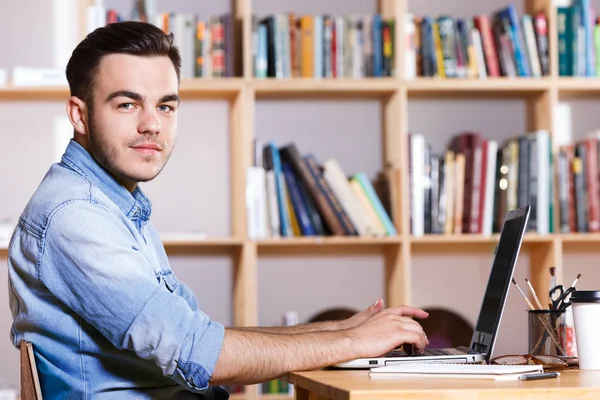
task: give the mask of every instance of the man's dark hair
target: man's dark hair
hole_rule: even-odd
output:
[[[178,83],[180,79],[181,59],[179,51],[173,43],[173,33],[166,34],[158,27],[148,23],[132,21],[123,21],[125,22],[113,23],[99,28],[90,33],[74,50],[66,68],[66,76],[69,84],[71,95],[81,98],[90,108],[92,104],[92,90],[97,76],[101,59],[105,56],[111,54],[126,54],[145,57],[168,56],[173,64],[177,75]]]

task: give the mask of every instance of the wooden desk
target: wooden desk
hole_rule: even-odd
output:
[[[345,399],[350,400],[384,400],[391,399],[414,400],[427,400],[431,399],[456,400],[482,399],[486,400],[507,399],[565,400],[569,399],[600,399],[600,371],[585,371],[573,370],[561,371],[561,376],[557,378],[532,381],[503,381],[466,379],[386,378],[371,379],[366,371],[319,370],[315,371],[292,373],[286,376],[285,380],[295,385],[297,400]]]

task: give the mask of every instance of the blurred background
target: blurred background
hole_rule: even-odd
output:
[[[58,75],[47,74],[46,80],[60,83],[67,59],[83,33],[99,21],[90,20],[89,2],[70,0],[0,0],[4,21],[0,29],[0,117],[0,141],[4,148],[0,157],[0,219],[7,234],[51,164],[59,159],[72,131],[65,117],[66,96],[27,96],[13,86],[14,72],[20,70],[23,85],[40,78],[42,69],[59,70]],[[232,236],[230,173],[232,164],[229,132],[231,125],[228,99],[189,99],[182,102],[179,114],[179,142],[168,165],[154,181],[141,185],[153,202],[152,222],[163,233],[182,233],[221,237]],[[281,146],[293,141],[303,153],[313,153],[320,162],[334,157],[349,176],[361,172],[375,181],[384,163],[382,147],[383,103],[377,99],[356,97],[342,98],[288,96],[256,99],[253,121],[255,137],[266,143],[270,140]],[[384,255],[361,252],[282,254],[272,251],[259,255],[257,276],[259,325],[282,325],[286,314],[303,323],[330,308],[361,310],[386,293]],[[511,138],[527,133],[529,117],[526,101],[520,94],[496,95],[493,91],[479,95],[408,96],[406,124],[410,133],[423,135],[433,153],[444,154],[452,137],[462,132],[474,132],[501,145]],[[411,273],[412,305],[446,310],[457,320],[474,326],[491,266],[494,244],[442,250],[416,246],[411,253]],[[170,254],[171,265],[178,277],[193,289],[203,310],[226,326],[233,325],[232,278],[233,261],[229,254],[197,254],[185,251]],[[577,143],[600,129],[599,92],[559,94],[553,136],[565,143]],[[372,15],[379,12],[378,1],[252,0],[251,11],[259,20],[273,14],[293,12],[299,15]],[[509,4],[502,0],[437,0],[425,1],[407,0],[407,10],[414,18],[447,16],[468,20],[477,15],[492,15]],[[495,354],[527,353],[527,307],[517,291],[511,288],[497,343]],[[8,305],[5,243],[0,253],[0,264],[5,272],[0,275],[0,353],[0,379],[17,388],[19,380],[18,355],[9,338],[12,317]],[[565,282],[570,283],[579,272],[583,274],[577,288],[600,288],[596,245],[566,245],[561,249]],[[162,13],[188,13],[204,20],[233,11],[229,1],[155,0],[155,11]],[[124,19],[136,18],[134,1],[103,0],[103,7]],[[530,252],[521,252],[514,277],[524,289],[524,279],[530,276]],[[527,0],[512,3],[520,16],[525,14]],[[590,2],[598,10],[599,0]],[[420,66],[414,74],[424,73]]]

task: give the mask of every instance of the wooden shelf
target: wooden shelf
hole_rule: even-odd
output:
[[[190,99],[229,99],[235,97],[241,90],[244,86],[244,82],[242,78],[218,78],[211,79],[199,78],[197,79],[182,79],[180,86],[180,97]],[[66,100],[70,94],[68,86],[28,87],[21,87],[7,86],[5,87],[0,87],[0,100],[25,100],[29,101],[44,100]]]
[[[487,236],[476,234],[465,234],[461,235],[426,235],[422,237],[410,239],[411,247],[411,251],[416,252],[422,252],[442,254],[473,252],[492,252],[498,243],[499,235],[495,234]],[[523,240],[523,249],[546,249],[556,241],[557,235],[552,234],[546,235],[540,235],[533,233],[527,233]]]
[[[600,95],[600,78],[596,77],[561,77],[557,79],[556,87],[557,85],[560,97],[565,98],[597,96]]]
[[[547,90],[557,88],[560,95],[565,97],[596,96],[600,95],[600,77],[570,77],[554,79],[548,78],[507,78],[469,79],[431,78],[421,77],[408,81],[403,81],[388,77],[381,78],[343,79],[330,78],[326,79],[300,78],[288,79],[276,79],[272,78],[244,80],[243,78],[217,78],[209,79],[203,78],[181,79],[180,94],[183,99],[231,99],[238,95],[242,89],[248,87],[255,90],[257,98],[290,97],[290,98],[309,97],[385,98],[405,87],[409,97],[414,98],[479,96],[488,97],[526,97],[538,95]],[[0,88],[0,100],[40,101],[45,100],[63,100],[69,96],[68,86],[50,86],[22,87],[6,86]]]
[[[434,78],[428,78],[420,77],[405,83],[409,97],[436,97],[440,96],[457,97],[469,95],[474,95],[500,97],[504,96],[519,97],[525,97],[534,95],[538,95],[542,92],[550,88],[552,81],[548,78],[490,78],[486,79]]]
[[[67,86],[29,87],[21,87],[7,86],[5,87],[0,87],[0,100],[22,101],[55,100],[67,99],[69,95],[69,90]]]
[[[307,254],[324,254],[333,253],[354,254],[377,253],[381,252],[384,248],[389,246],[400,245],[402,242],[401,236],[376,238],[368,237],[333,236],[331,237],[305,237],[291,238],[269,239],[257,241],[257,248],[260,253],[267,254],[298,253]]]
[[[569,249],[588,250],[596,250],[600,245],[600,233],[571,233],[561,235],[564,248]]]
[[[241,78],[214,78],[210,79],[204,78],[196,78],[194,79],[182,79],[180,85],[179,93],[181,98],[205,99],[229,99],[234,97],[240,93],[244,86],[244,80]]]
[[[562,234],[561,236],[563,243],[596,243],[600,244],[600,233],[570,233],[568,234]]]
[[[243,240],[229,237],[217,238],[207,237],[203,234],[185,233],[165,233],[160,236],[167,252],[173,254],[194,254],[198,253],[211,254],[230,254],[238,250],[243,245]]]
[[[401,243],[401,237],[399,236],[377,238],[373,237],[343,236],[328,236],[326,237],[318,236],[312,237],[281,238],[273,239],[268,239],[257,241],[258,247],[270,247],[293,246],[303,246],[307,245],[324,246],[338,245],[343,246],[371,245],[375,244],[379,245],[384,244],[397,244]]]
[[[452,244],[497,244],[499,237],[497,233],[490,236],[477,234],[463,234],[461,235],[426,235],[422,237],[414,238],[410,240],[412,245],[429,245]],[[549,243],[554,241],[556,236],[552,234],[546,235],[541,235],[529,233],[524,236],[523,243]]]
[[[250,81],[250,85],[255,90],[257,98],[266,97],[297,97],[301,96],[324,97],[338,96],[351,97],[385,97],[394,93],[400,86],[400,82],[394,78],[382,77],[383,78],[343,79],[330,78],[324,79],[303,78],[287,79],[277,79],[273,78],[259,79],[254,79]]]
[[[236,246],[240,245],[244,242],[240,239],[226,237],[220,238],[210,238],[203,234],[189,233],[165,233],[160,235],[165,246]]]

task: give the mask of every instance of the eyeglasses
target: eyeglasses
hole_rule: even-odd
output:
[[[558,369],[564,369],[568,367],[568,363],[560,358],[555,356],[543,355],[537,355],[535,356],[526,354],[524,355],[505,355],[497,357],[491,360],[491,364],[496,365],[530,365],[532,364],[545,366],[545,368]]]

